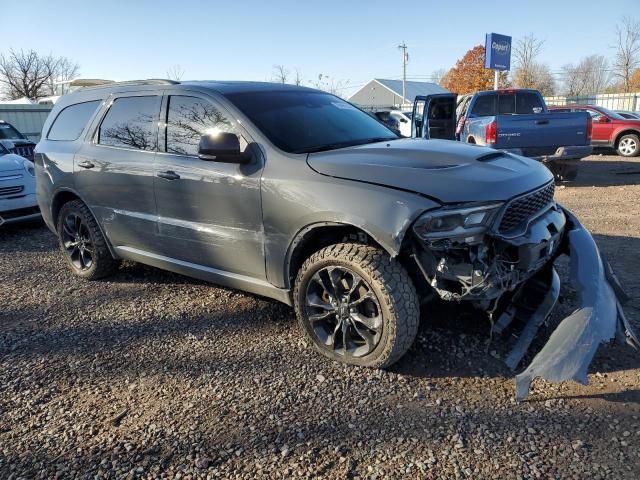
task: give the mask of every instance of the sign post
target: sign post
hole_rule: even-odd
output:
[[[485,50],[485,68],[492,69],[494,70],[494,89],[497,90],[499,85],[499,71],[509,71],[510,69],[511,45],[512,37],[494,33],[486,33]]]

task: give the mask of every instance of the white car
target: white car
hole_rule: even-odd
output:
[[[374,115],[383,123],[395,131],[399,132],[404,137],[411,137],[411,120],[407,113],[399,110],[382,110],[374,112]]]
[[[13,143],[8,140],[0,140],[0,226],[15,222],[35,220],[41,216],[36,199],[36,187],[34,163],[10,151],[15,149]]]

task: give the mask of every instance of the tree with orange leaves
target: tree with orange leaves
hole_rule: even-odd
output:
[[[460,94],[473,93],[482,90],[488,90],[493,89],[494,81],[494,74],[493,70],[484,68],[485,54],[485,49],[482,45],[478,45],[471,49],[460,59],[456,62],[455,66],[450,69],[441,81],[441,85],[451,91]],[[501,87],[507,86],[507,72],[500,72],[499,83]]]

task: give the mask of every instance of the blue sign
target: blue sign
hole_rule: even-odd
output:
[[[511,37],[494,33],[486,34],[485,51],[485,68],[497,70],[510,70],[511,44]]]

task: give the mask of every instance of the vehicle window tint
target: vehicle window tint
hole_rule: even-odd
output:
[[[232,124],[222,111],[210,102],[206,100],[194,97],[180,96],[170,96],[167,117],[166,144],[166,152],[171,153],[197,156],[200,139],[203,135],[219,132],[237,133]]]
[[[591,116],[592,120],[596,120],[600,118],[602,115],[602,114],[594,110],[586,109],[573,109],[573,111],[580,112],[585,112],[585,111]]]
[[[495,103],[496,97],[495,95],[481,95],[477,97],[471,113],[476,116],[491,116],[496,114],[496,101]]]
[[[151,151],[156,150],[157,140],[157,125],[156,121],[160,103],[160,96],[138,96],[136,97],[122,97],[116,99],[103,120],[99,130],[98,143],[104,145]]]
[[[59,113],[49,131],[47,138],[51,140],[62,141],[73,141],[79,138],[87,123],[101,102],[100,99],[95,101],[87,102],[68,106]]]
[[[25,139],[25,137],[20,133],[11,125],[7,123],[2,122],[0,125],[0,140],[15,139]]]
[[[515,94],[503,94],[498,96],[498,114],[512,114],[516,113],[515,102]]]
[[[543,107],[542,102],[539,96],[534,93],[530,92],[521,92],[516,94],[516,114],[537,114],[543,112]]]

